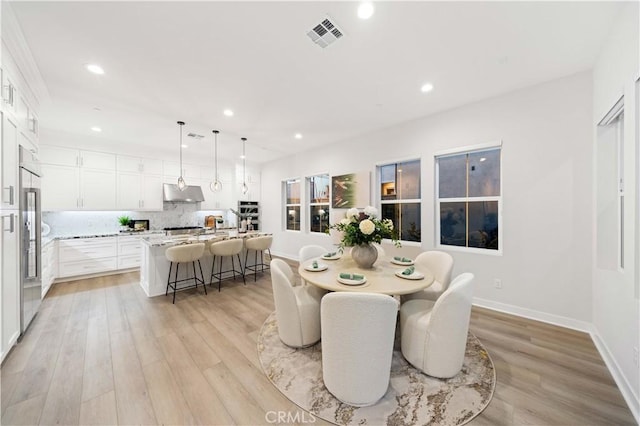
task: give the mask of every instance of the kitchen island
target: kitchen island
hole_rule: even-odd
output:
[[[240,233],[232,230],[227,232],[208,233],[196,236],[174,236],[154,235],[141,238],[142,256],[140,268],[140,284],[148,297],[152,297],[165,294],[170,263],[167,259],[165,253],[167,248],[180,244],[205,242],[205,251],[203,256],[200,260],[205,283],[209,284],[210,280],[213,258],[209,251],[209,246],[213,243],[233,238],[240,238],[245,239],[269,234],[254,232]],[[181,279],[193,276],[193,268],[189,267],[179,267],[178,278]],[[230,258],[224,258],[223,269],[229,269],[231,263]],[[244,263],[245,249],[239,255]],[[199,275],[200,270],[195,266]]]

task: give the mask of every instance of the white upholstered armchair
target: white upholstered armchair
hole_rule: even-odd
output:
[[[324,292],[312,286],[295,285],[295,277],[289,265],[281,259],[273,259],[270,264],[277,323],[280,338],[286,345],[294,347],[304,347],[312,345],[320,340],[320,302]]]
[[[417,267],[424,267],[433,273],[434,277],[434,281],[430,286],[423,290],[418,292],[402,296],[402,302],[417,299],[423,299],[435,301],[446,291],[450,284],[454,261],[451,255],[445,252],[439,251],[427,251],[419,254],[416,258],[414,262]]]
[[[460,370],[463,365],[471,310],[473,289],[472,284],[475,275],[468,273],[463,273],[454,280],[449,287],[436,302],[424,299],[415,299],[402,304],[400,311],[401,333],[401,347],[402,353],[406,360],[414,366],[428,375],[440,378],[447,378],[455,376]]]
[[[393,297],[379,294],[351,292],[333,292],[323,297],[321,306],[322,334],[322,359],[323,379],[326,387],[334,396],[344,403],[355,406],[365,406],[374,404],[386,393],[389,383],[396,323],[398,303]]]

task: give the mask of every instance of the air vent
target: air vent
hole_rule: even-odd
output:
[[[343,36],[343,31],[339,29],[331,18],[326,17],[318,24],[313,27],[307,34],[312,41],[321,47],[325,48]]]
[[[189,133],[188,132],[187,137],[195,138],[193,139],[199,140],[205,137],[202,135],[197,134],[193,133]]]

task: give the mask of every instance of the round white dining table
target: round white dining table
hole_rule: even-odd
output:
[[[372,269],[360,269],[348,253],[344,253],[341,258],[334,260],[321,258],[310,259],[301,263],[298,270],[301,277],[309,283],[321,288],[331,291],[367,292],[391,295],[403,295],[417,292],[430,286],[434,280],[433,274],[427,268],[415,265],[415,271],[424,275],[423,279],[410,279],[397,277],[396,272],[405,270],[407,266],[398,265],[391,262],[391,257],[379,256]],[[364,275],[366,279],[366,283],[359,285],[349,285],[338,282],[338,278],[341,273],[348,273]],[[328,266],[326,270],[320,271],[309,271],[305,267],[313,264],[314,261]]]

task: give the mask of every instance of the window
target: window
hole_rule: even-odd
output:
[[[474,151],[469,151],[436,157],[436,218],[437,230],[436,235],[440,246],[455,246],[476,249],[501,250],[499,231],[501,219],[501,149],[498,147]]]
[[[395,228],[399,231],[399,238],[403,241],[421,241],[421,202],[420,159],[384,165],[378,167],[378,173],[380,193],[381,215],[382,219],[392,219]]]
[[[596,240],[596,262],[599,269],[620,270],[624,269],[625,222],[624,215],[625,194],[624,189],[624,99],[620,99],[598,124],[597,134],[596,171],[597,175],[596,198],[597,207]]]
[[[312,176],[307,178],[307,182],[309,198],[309,216],[310,232],[324,233],[329,227],[329,199],[330,178],[328,174]]]
[[[300,231],[300,216],[301,211],[300,206],[300,179],[294,179],[292,180],[288,180],[284,182],[285,190],[285,217],[286,229]]]

